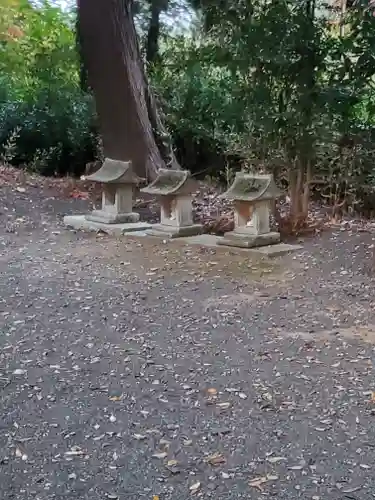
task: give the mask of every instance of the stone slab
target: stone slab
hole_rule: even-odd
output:
[[[144,231],[150,228],[152,225],[148,223],[142,222],[129,223],[115,224],[109,224],[87,220],[85,215],[72,215],[64,217],[64,225],[70,228],[91,232],[98,232],[100,231],[110,235],[116,236],[120,236],[138,231]]]
[[[256,234],[258,235],[237,232],[236,230],[231,232],[225,233],[223,238],[218,241],[218,244],[227,246],[231,246],[245,248],[249,248],[262,247],[276,244],[280,243],[280,234],[276,232],[271,232],[263,234]]]
[[[189,226],[177,227],[170,226],[159,224],[155,224],[147,231],[147,235],[156,237],[169,239],[185,237],[193,236],[201,234],[203,229],[201,225],[197,224]]]
[[[147,233],[147,229],[145,230],[138,230],[129,232],[125,232],[124,231],[123,236],[131,236],[136,238],[141,237],[145,237],[149,236]]]
[[[125,214],[120,214],[107,212],[103,210],[95,210],[84,216],[88,221],[95,222],[103,224],[123,224],[134,223],[139,222],[140,217],[138,213],[133,212]]]
[[[277,257],[285,254],[303,249],[302,245],[296,245],[281,243],[261,247],[245,248],[228,246],[221,244],[223,237],[209,234],[202,234],[201,235],[183,238],[179,239],[188,244],[210,247],[215,247],[232,251],[237,249],[243,253],[260,256],[271,257]]]
[[[249,248],[247,250],[257,254],[266,256],[271,258],[281,256],[293,252],[298,251],[303,249],[303,246],[295,244],[296,245],[284,243],[275,244],[261,247]]]

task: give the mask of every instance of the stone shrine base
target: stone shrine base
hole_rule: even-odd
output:
[[[134,231],[145,231],[153,226],[152,224],[141,222],[134,222],[110,224],[102,222],[98,222],[86,219],[86,215],[70,215],[64,217],[64,225],[70,228],[92,232],[98,232],[100,231],[113,236],[121,236],[127,233],[130,233]]]
[[[280,243],[280,234],[277,232],[270,232],[268,233],[255,235],[233,231],[231,232],[225,233],[223,238],[217,243],[221,245],[240,247],[243,248],[253,248],[266,246]]]
[[[302,245],[295,245],[283,243],[279,243],[256,247],[250,247],[226,245],[223,237],[210,234],[187,235],[177,238],[176,236],[172,237],[167,232],[158,232],[158,239],[163,235],[165,240],[176,241],[186,244],[212,248],[224,251],[238,251],[247,255],[273,258],[281,256],[285,254],[303,249]],[[141,222],[120,224],[105,224],[86,220],[85,215],[72,215],[64,217],[64,223],[68,228],[72,228],[76,230],[82,230],[92,232],[98,232],[100,231],[112,236],[128,236],[137,238],[152,237],[152,233],[156,225]]]
[[[124,214],[112,213],[101,210],[94,210],[84,217],[89,221],[107,224],[119,224],[134,223],[139,222],[140,217],[138,213],[132,212]]]
[[[274,258],[293,252],[298,251],[303,249],[303,246],[295,244],[280,243],[259,247],[254,247],[250,248],[229,246],[222,243],[223,237],[210,234],[203,234],[194,236],[177,238],[174,241],[190,245],[195,245],[203,247],[215,248],[222,251],[229,251],[240,252],[246,255],[262,257]],[[128,236],[138,238],[142,238],[150,236],[149,231],[134,231],[136,232],[129,233]],[[164,243],[167,243],[168,238],[165,239]]]
[[[208,234],[202,234],[202,235],[185,238],[181,238],[186,244],[198,245],[206,247],[217,247],[215,248],[229,251],[237,250],[244,254],[262,257],[278,257],[288,253],[297,251],[304,248],[300,245],[281,243],[258,247],[235,247],[224,244],[224,238],[219,236]]]
[[[198,235],[202,233],[202,227],[200,224],[196,224],[189,226],[181,227],[177,227],[169,226],[161,224],[155,224],[148,230],[146,232],[147,235],[156,237],[167,238],[167,239],[185,237]]]

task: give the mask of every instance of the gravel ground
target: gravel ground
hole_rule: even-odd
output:
[[[23,500],[186,499],[190,498],[237,499],[368,499],[375,498],[375,388],[373,365],[375,337],[375,295],[371,270],[371,233],[340,231],[304,242],[304,251],[272,262],[247,260],[245,254],[188,247],[178,243],[157,245],[149,240],[117,240],[102,236],[70,232],[61,227],[62,214],[84,209],[86,201],[60,201],[34,187],[19,193],[11,187],[0,188],[0,498]]]

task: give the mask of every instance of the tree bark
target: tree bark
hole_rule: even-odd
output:
[[[82,52],[82,40],[81,25],[79,16],[77,15],[75,27],[76,33],[75,38],[76,36],[76,48],[78,55],[79,63],[80,83],[80,87],[83,92],[87,92],[90,90],[88,82],[88,77],[86,65],[84,59]]]
[[[78,0],[78,11],[82,54],[88,75],[88,83],[94,94],[103,143],[104,156],[125,161],[131,160],[138,175],[151,179],[155,178],[159,169],[167,166],[157,143],[159,136],[165,141],[166,133],[159,119],[159,114],[145,75],[139,49],[132,13],[132,0]],[[167,165],[178,167],[170,147]]]
[[[159,54],[159,46],[160,24],[160,16],[162,9],[162,4],[161,0],[151,0],[150,10],[151,12],[149,24],[148,28],[146,48],[146,59],[149,64],[153,64],[158,60]]]

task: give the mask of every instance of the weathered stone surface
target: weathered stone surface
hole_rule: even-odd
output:
[[[142,192],[153,195],[164,196],[190,194],[194,189],[193,183],[189,171],[183,170],[178,170],[160,169],[157,178],[150,184],[141,190]]]
[[[235,201],[244,201],[251,202],[265,200],[274,200],[282,194],[275,183],[272,175],[266,174],[250,174],[242,172],[236,173],[236,175],[233,183],[225,193],[220,196]]]
[[[296,245],[281,243],[271,244],[271,245],[256,247],[247,247],[243,245],[236,245],[239,251],[243,252],[244,254],[258,256],[276,257],[303,249],[302,245]],[[181,238],[188,244],[207,247],[222,248],[223,250],[228,249],[233,249],[233,245],[226,245],[224,242],[224,238],[219,236],[207,234]]]
[[[109,207],[106,209],[97,210],[93,210],[91,213],[86,215],[86,219],[89,221],[108,224],[134,223],[138,222],[140,218],[139,214],[131,211],[132,207],[130,205],[130,211],[118,212],[116,208]]]
[[[176,227],[159,224],[155,224],[157,225],[153,225],[151,229],[147,230],[147,234],[151,236],[166,238],[174,238],[192,236],[201,234],[202,230],[202,226],[198,224],[194,224],[187,226]]]
[[[123,161],[106,158],[101,167],[91,175],[87,176],[87,180],[95,182],[99,182],[105,184],[111,183],[116,184],[137,184],[142,181],[133,171],[132,167],[132,163],[129,161],[125,162]]]
[[[218,244],[248,248],[279,243],[281,234],[270,231],[270,216],[271,206],[276,197],[280,195],[280,191],[275,184],[272,175],[260,175],[246,174],[241,172],[236,174],[235,180],[230,188],[222,196],[234,201],[234,219],[235,227],[233,231],[224,234],[224,238],[218,242]]]
[[[245,248],[260,247],[268,245],[272,245],[280,242],[280,234],[276,232],[270,232],[263,234],[248,234],[234,231],[232,232],[226,233],[222,239],[218,241],[218,244],[230,246],[236,246]]]
[[[111,223],[109,224],[95,221],[87,219],[87,216],[83,215],[73,215],[69,216],[64,216],[64,222],[65,226],[78,230],[93,232],[98,232],[100,231],[113,236],[122,236],[127,233],[135,231],[144,231],[151,227],[151,224],[143,222],[135,222],[116,224]]]
[[[274,257],[278,257],[284,255],[288,253],[295,252],[303,249],[303,246],[295,244],[280,243],[274,244],[266,246],[257,247],[249,249],[250,252],[255,252],[260,255],[262,254],[270,258]]]
[[[100,210],[94,209],[91,213],[86,215],[87,221],[103,224],[112,224],[135,223],[139,222],[139,214],[132,212],[133,202],[133,188],[142,180],[133,171],[131,162],[124,162],[107,158],[100,169],[86,178],[94,182],[100,182],[102,185],[102,205]]]
[[[202,226],[193,222],[192,201],[192,193],[194,186],[188,171],[178,171],[162,169],[153,183],[141,190],[142,192],[158,196],[160,200],[161,213],[160,215],[161,221],[150,230],[149,234],[153,236],[159,236],[165,238],[173,238],[190,235],[200,234],[202,231]]]

